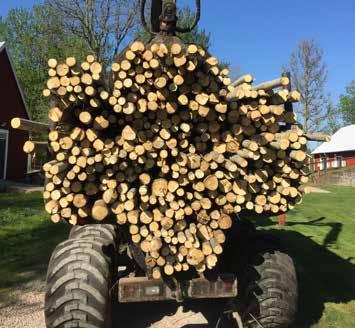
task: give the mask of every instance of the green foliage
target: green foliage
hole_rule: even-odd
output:
[[[205,49],[208,50],[210,46],[210,33],[206,32],[206,30],[202,29],[197,26],[194,30],[188,33],[180,34],[177,35],[186,43],[193,43],[197,44],[201,46]],[[185,7],[182,9],[178,10],[178,26],[183,27],[190,26],[193,22],[194,18],[194,14],[189,7]],[[150,34],[145,31],[140,25],[135,32],[135,38],[143,41],[144,42],[148,42],[151,38]]]
[[[206,30],[201,28],[197,26],[193,31],[179,35],[184,42],[189,43],[193,43],[197,44],[201,46],[206,50],[209,50],[210,46],[210,33],[206,32]],[[184,7],[183,9],[179,10],[178,15],[178,26],[183,27],[187,27],[191,25],[194,19],[194,14],[189,7]]]
[[[343,118],[345,124],[349,125],[351,124],[355,124],[355,81],[354,79],[346,89],[346,93],[345,95],[341,95],[340,98],[339,109],[342,114]]]
[[[326,104],[327,114],[327,122],[326,127],[324,132],[325,132],[330,135],[334,134],[334,133],[342,127],[343,123],[343,121],[341,116],[337,107],[335,106],[334,105],[329,96],[329,100]]]
[[[18,288],[19,284],[31,282],[36,279],[43,279],[50,256],[52,251],[56,245],[67,237],[68,233],[68,226],[63,224],[53,224],[50,220],[49,216],[44,210],[42,197],[40,193],[23,194],[7,194],[0,193],[0,303],[9,301],[9,291]]]
[[[219,61],[218,65],[220,69],[225,69],[225,68],[229,69],[230,67],[230,63],[225,61]]]
[[[6,46],[9,51],[15,70],[17,76],[24,93],[25,97],[32,119],[39,120],[46,120],[46,114],[49,105],[48,100],[41,96],[41,92],[44,87],[44,83],[47,77],[47,62],[49,58],[53,57],[61,60],[68,56],[74,56],[80,59],[88,50],[84,43],[79,39],[63,32],[61,23],[49,5],[45,2],[44,4],[37,5],[30,9],[18,8],[12,9],[6,17],[0,19],[0,40],[6,41]]]

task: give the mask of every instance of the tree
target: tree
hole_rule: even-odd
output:
[[[47,0],[51,7],[57,14],[63,26],[65,32],[73,35],[84,41],[96,58],[107,66],[118,53],[125,38],[132,32],[136,22],[136,13],[138,10],[138,0]]]
[[[59,18],[48,5],[49,4],[45,3],[41,5],[37,5],[30,9],[12,9],[5,18],[0,18],[0,39],[6,41],[6,45],[12,59],[17,77],[24,92],[25,98],[32,118],[36,120],[41,120],[46,119],[46,113],[48,109],[48,99],[40,96],[47,76],[47,59],[54,57],[60,60],[68,56],[74,56],[81,58],[88,50],[85,44],[78,38],[64,33]]]
[[[335,111],[329,104],[330,97],[325,92],[325,84],[327,77],[327,69],[323,59],[323,50],[318,46],[314,40],[303,40],[298,44],[297,48],[291,55],[288,69],[291,73],[291,76],[294,86],[301,94],[300,106],[295,110],[299,113],[300,120],[306,133],[308,132],[325,131],[327,124],[327,118],[329,114],[335,115],[335,112],[330,113],[329,110]]]
[[[197,26],[191,32],[177,35],[186,43],[193,43],[198,44],[204,48],[204,49],[208,50],[210,46],[210,33],[207,33],[205,29],[202,29]],[[190,26],[194,19],[194,14],[189,7],[185,7],[178,10],[178,25],[182,27]],[[144,30],[140,25],[136,30],[135,35],[136,38],[141,40],[144,42],[148,42],[151,37],[151,35]]]
[[[345,124],[349,125],[351,124],[355,124],[355,80],[353,80],[350,84],[350,85],[346,87],[346,94],[340,96],[339,110],[341,113]]]
[[[197,44],[201,46],[207,51],[210,47],[210,33],[206,32],[206,30],[197,26],[197,27],[192,30],[191,32],[185,33],[181,35],[180,36],[183,41],[187,43],[193,43]],[[192,23],[194,19],[195,14],[193,13],[189,7],[183,7],[178,13],[178,25],[182,27],[190,26]]]
[[[330,135],[334,134],[342,125],[343,124],[341,115],[339,115],[339,109],[335,106],[331,100],[330,96],[329,94],[329,99],[327,103],[327,121],[326,125],[325,132]]]

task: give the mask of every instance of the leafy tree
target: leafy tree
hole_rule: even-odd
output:
[[[118,53],[122,44],[125,39],[133,30],[136,24],[136,14],[138,11],[138,0],[47,0],[52,9],[56,12],[63,26],[64,32],[71,34],[84,41],[87,46],[100,62],[103,62],[107,67]]]
[[[330,115],[336,115],[334,107],[329,105],[329,96],[325,92],[325,85],[328,71],[324,62],[322,49],[318,46],[314,40],[302,40],[298,45],[296,49],[291,55],[287,70],[291,72],[292,81],[295,87],[301,94],[300,106],[296,109],[298,112],[305,132],[309,132],[324,131],[327,127],[327,117]],[[329,112],[331,110],[334,112]]]
[[[329,94],[329,99],[327,103],[327,122],[325,130],[326,133],[330,135],[334,134],[341,127],[343,123],[342,117],[339,115],[339,111],[337,107],[335,106],[334,105],[330,98]]]
[[[47,78],[47,60],[52,57],[56,58],[60,60],[68,56],[75,56],[80,59],[88,50],[87,46],[78,38],[64,33],[61,23],[55,12],[49,7],[47,3],[41,5],[37,5],[30,9],[16,8],[11,10],[6,17],[0,19],[0,40],[6,41],[6,46],[10,53],[15,69],[16,74],[22,87],[31,117],[36,120],[46,120],[46,113],[48,110],[48,99],[42,97],[41,92],[44,86],[44,83]]]
[[[191,32],[180,35],[181,38],[184,42],[189,43],[194,43],[198,44],[207,50],[210,48],[210,37],[211,37],[210,33],[206,32],[206,30],[197,26],[197,27],[192,30]],[[185,7],[180,10],[179,9],[178,17],[179,17],[178,21],[178,25],[182,27],[190,26],[192,23],[194,19],[195,14],[193,13],[189,7]]]
[[[340,98],[339,109],[342,115],[344,122],[346,125],[355,124],[355,81],[354,79],[346,89],[346,93],[345,95],[341,95]]]

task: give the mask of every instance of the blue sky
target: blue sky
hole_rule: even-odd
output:
[[[202,0],[202,16],[200,26],[211,32],[212,46],[211,52],[217,57],[239,67],[243,73],[252,73],[260,83],[260,81],[271,79],[280,75],[282,65],[287,63],[290,54],[301,39],[314,38],[324,50],[324,58],[329,70],[327,90],[333,92],[333,99],[337,101],[339,94],[343,93],[345,88],[355,77],[355,0],[299,0],[295,1],[265,0],[244,1],[232,0]],[[1,0],[0,5],[0,16],[4,16],[10,8],[17,6],[27,7],[40,1],[28,0]],[[194,3],[194,0],[178,0],[178,4]]]

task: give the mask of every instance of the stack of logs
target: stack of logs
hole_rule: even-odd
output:
[[[49,146],[54,158],[43,166],[46,179],[44,195],[46,202],[45,208],[54,222],[64,219],[74,225],[96,222],[109,222],[114,218],[119,225],[126,225],[133,243],[137,244],[146,255],[146,264],[154,278],[194,268],[199,272],[213,268],[223,250],[225,231],[231,228],[236,213],[249,210],[261,214],[285,212],[301,202],[304,184],[308,181],[308,169],[306,165],[306,141],[313,136],[306,136],[296,124],[294,113],[285,111],[285,103],[298,101],[300,93],[289,90],[289,79],[285,77],[254,86],[252,76],[246,75],[231,83],[227,70],[220,67],[217,60],[196,44],[185,45],[176,37],[157,38],[147,45],[136,40],[113,62],[109,83],[105,77],[107,73],[91,54],[87,56],[86,61],[79,63],[72,57],[60,64],[54,59],[49,59],[49,78],[43,95],[51,98],[53,105],[49,112],[50,125],[19,119],[13,119],[13,126],[35,132],[49,131]],[[24,147],[25,152],[32,152],[37,144],[30,140]]]

